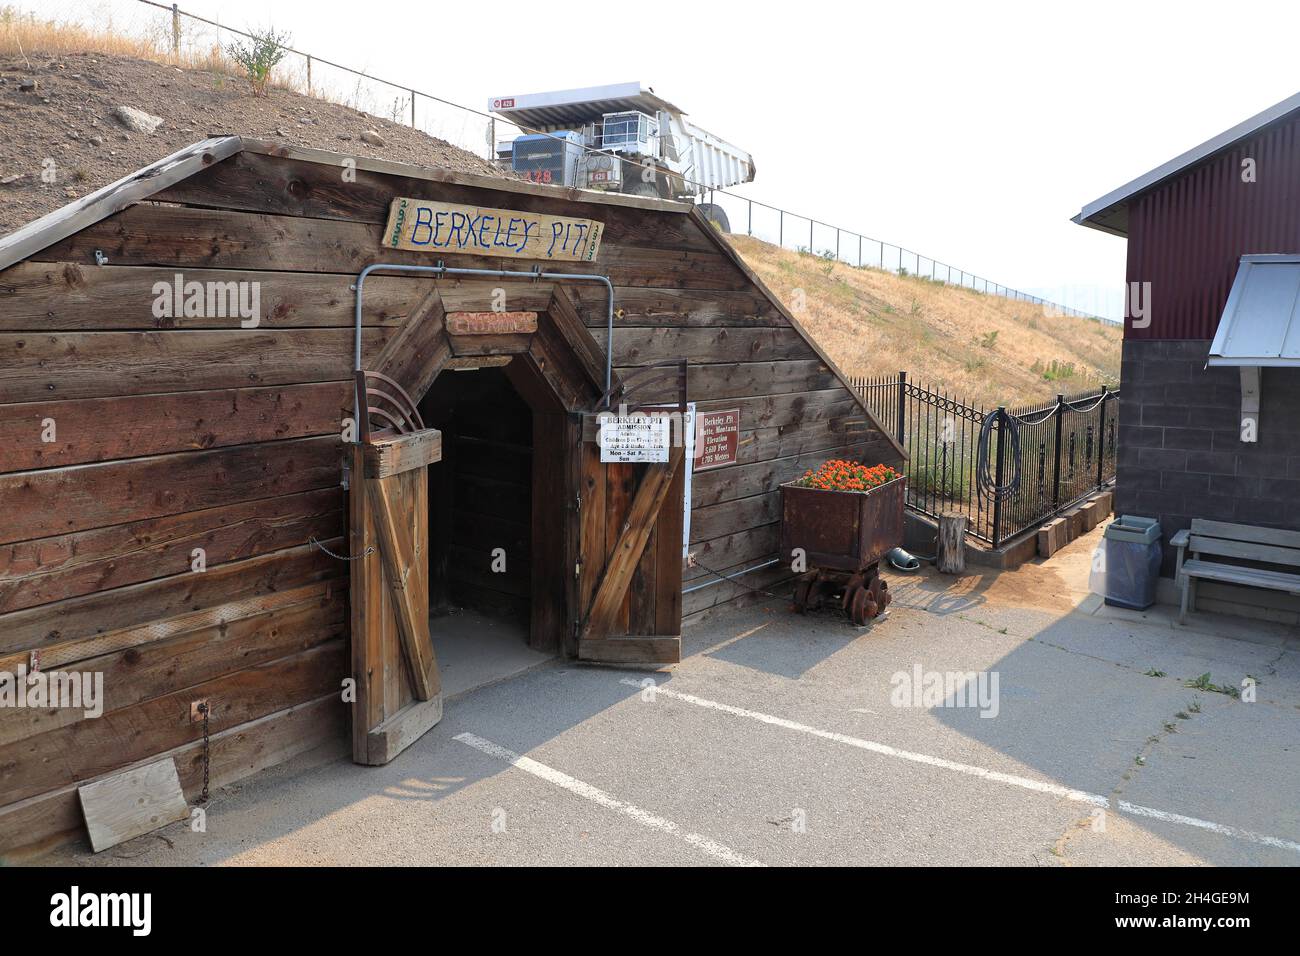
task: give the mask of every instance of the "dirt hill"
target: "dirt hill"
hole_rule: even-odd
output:
[[[815,255],[790,251],[744,236],[733,236],[731,241],[754,270],[850,376],[884,376],[907,370],[912,379],[947,391],[955,397],[987,405],[1015,405],[1119,382],[1121,327],[1092,320],[1050,315],[1040,306],[872,268],[860,269]],[[805,310],[797,311],[802,298]]]
[[[486,160],[404,125],[274,84],[265,96],[254,96],[248,83],[217,50],[191,61],[175,62],[141,39],[0,15],[0,235],[8,232],[211,134],[235,134],[422,165],[504,176]],[[858,269],[811,255],[788,251],[744,237],[732,241],[755,270],[850,375],[893,375],[904,368],[917,380],[980,404],[1017,404],[1118,381],[1121,330],[1116,326],[1048,315],[1039,307],[873,269]]]
[[[10,231],[192,143],[214,134],[234,134],[415,164],[501,175],[485,160],[411,128],[328,101],[273,86],[265,97],[253,96],[246,80],[219,69],[184,69],[139,58],[95,52],[39,53],[28,48],[24,54],[0,52],[0,235]],[[117,113],[125,106],[163,120],[152,133],[130,129]],[[362,133],[376,133],[382,144],[361,140]]]

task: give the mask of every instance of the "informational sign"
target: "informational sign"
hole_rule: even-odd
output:
[[[697,412],[695,418],[696,426],[694,448],[693,471],[698,472],[736,463],[739,444],[740,409],[730,409],[719,411]]]
[[[488,208],[408,198],[393,199],[382,240],[384,247],[419,252],[517,258],[547,261],[593,262],[597,259],[604,223],[592,220],[548,215],[518,210]]]
[[[600,418],[598,441],[602,462],[631,463],[666,463],[669,459],[671,440],[671,420],[664,416],[634,415],[605,415]]]
[[[449,312],[446,319],[447,333],[455,335],[524,334],[530,334],[537,331],[537,312],[466,312]]]

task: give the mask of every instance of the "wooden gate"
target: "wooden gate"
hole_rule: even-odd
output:
[[[577,648],[579,659],[609,663],[654,665],[679,662],[681,653],[681,603],[683,534],[684,454],[681,446],[673,447],[667,464],[602,463],[597,442],[584,440],[580,453],[578,528],[579,547]]]
[[[393,430],[370,435],[363,416],[361,440],[354,446],[351,464],[350,503],[350,549],[355,562],[351,579],[352,664],[356,690],[353,706],[353,753],[355,762],[374,765],[387,763],[442,718],[440,677],[429,633],[428,527],[427,466],[441,458],[441,433],[436,429],[424,428],[412,406],[413,421],[400,425],[415,429],[402,434]]]

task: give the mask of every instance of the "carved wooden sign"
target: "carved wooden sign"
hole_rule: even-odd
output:
[[[594,220],[548,215],[518,210],[488,208],[408,198],[393,199],[387,224],[382,235],[382,246],[409,251],[557,261],[595,262],[603,232],[603,223]]]
[[[462,311],[448,313],[446,319],[447,333],[454,335],[525,334],[537,332],[537,313],[529,311],[502,312],[482,311],[477,312]]]

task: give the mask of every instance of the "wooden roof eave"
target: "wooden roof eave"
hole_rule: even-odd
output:
[[[165,157],[54,211],[0,238],[0,270],[7,268],[137,202],[141,201],[238,152],[244,147],[237,136],[210,137]]]
[[[904,461],[910,457],[902,445],[881,422],[850,383],[846,375],[793,315],[754,272],[735,249],[699,211],[697,207],[691,206],[690,214],[718,248],[774,306],[781,313],[850,394],[869,421],[891,444]]]
[[[270,156],[339,167],[351,159],[356,168],[381,174],[599,205],[610,205],[686,215],[693,207],[688,203],[567,187],[550,186],[435,167],[427,167],[231,135],[211,136],[140,169],[84,197],[68,204],[0,238],[0,271],[137,202],[143,201],[209,166],[244,150]]]
[[[689,203],[595,190],[541,184],[478,173],[471,173],[439,167],[420,166],[382,159],[250,138],[241,138],[244,150],[269,156],[338,167],[349,161],[355,164],[355,168],[375,173],[576,202],[604,205],[615,205],[648,210],[686,214],[694,207]]]

